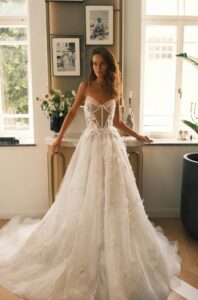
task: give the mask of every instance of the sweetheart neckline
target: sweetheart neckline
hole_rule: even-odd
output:
[[[113,99],[113,98],[106,101],[102,104],[103,103],[101,103],[96,99],[89,95],[88,96],[87,94],[86,99],[89,98],[93,99],[93,100],[99,104],[99,106],[103,106],[107,103],[111,101],[115,101],[115,99]],[[86,101],[86,100],[85,99],[85,101]]]

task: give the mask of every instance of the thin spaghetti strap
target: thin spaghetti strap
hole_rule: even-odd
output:
[[[88,79],[87,84],[86,94],[88,94],[90,85],[90,81]]]

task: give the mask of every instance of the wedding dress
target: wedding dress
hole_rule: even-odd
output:
[[[111,99],[102,105],[92,97],[87,96],[84,108],[87,126],[79,141],[61,185],[55,201],[44,217],[40,220],[24,219],[18,216],[13,218],[0,232],[0,284],[16,294],[30,300],[166,300],[169,292],[169,288],[173,280],[180,270],[180,259],[177,254],[177,246],[169,242],[162,232],[149,221],[142,203],[124,144],[117,130],[113,125],[113,119],[115,111],[115,101]]]

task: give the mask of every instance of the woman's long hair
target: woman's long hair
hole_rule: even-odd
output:
[[[106,91],[111,97],[120,98],[121,90],[121,86],[120,73],[115,56],[114,55],[111,51],[104,47],[98,47],[98,48],[93,49],[90,63],[91,67],[91,71],[89,77],[89,81],[90,83],[96,79],[97,78],[93,69],[93,56],[96,55],[101,55],[104,59],[108,65],[107,73],[104,78]]]

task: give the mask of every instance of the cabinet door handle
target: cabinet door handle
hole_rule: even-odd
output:
[[[178,90],[179,97],[181,100],[182,96],[182,89],[180,87]]]

